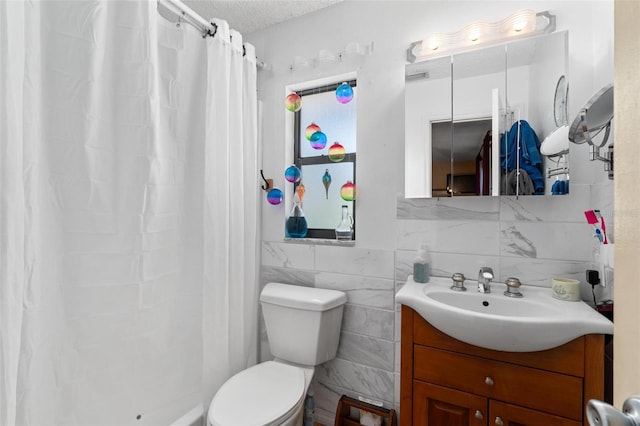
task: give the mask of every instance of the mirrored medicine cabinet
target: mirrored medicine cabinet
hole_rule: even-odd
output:
[[[551,194],[551,188],[558,179],[568,179],[568,150],[553,156],[545,156],[532,150],[531,130],[535,133],[540,143],[560,126],[567,125],[567,90],[568,37],[565,31],[526,38],[406,65],[405,72],[405,198]],[[531,168],[529,154],[533,157],[539,155],[540,163]]]

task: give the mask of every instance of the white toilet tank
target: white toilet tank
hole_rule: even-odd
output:
[[[323,363],[335,357],[337,350],[339,339],[344,305],[347,299],[346,294],[340,291],[307,287],[278,283],[268,283],[263,289],[260,299],[266,326],[271,352],[276,358],[302,365],[313,366]]]

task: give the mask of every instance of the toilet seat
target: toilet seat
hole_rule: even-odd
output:
[[[209,422],[214,426],[268,426],[280,424],[289,417],[304,400],[306,385],[304,369],[274,361],[268,361],[253,366],[236,374],[224,383],[213,398],[208,415]]]

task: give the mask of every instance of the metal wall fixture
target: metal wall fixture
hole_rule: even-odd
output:
[[[589,146],[590,152],[589,158],[591,162],[597,160],[604,162],[604,169],[608,174],[609,179],[613,179],[614,173],[614,163],[613,142],[606,149],[603,156],[600,151],[607,144],[611,130],[611,123],[614,117],[614,92],[613,83],[604,87],[591,97],[584,107],[580,109],[569,130],[568,140],[576,144],[581,144],[586,142]],[[600,133],[604,134],[600,137],[596,138]]]
[[[480,21],[472,23],[453,33],[434,33],[423,39],[412,43],[407,50],[407,61],[412,63],[460,52],[470,49],[496,44],[515,39],[553,32],[556,27],[556,17],[547,11],[537,13],[527,9],[518,11],[500,21],[492,23]]]

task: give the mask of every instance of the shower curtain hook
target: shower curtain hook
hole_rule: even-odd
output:
[[[203,34],[203,38],[205,38],[208,36],[213,37],[217,34],[218,26],[215,22],[211,21],[210,20],[210,24],[213,29],[213,31],[209,29]]]
[[[182,15],[178,15],[178,20],[176,24],[176,27],[179,28],[181,27],[181,23],[184,16],[185,16],[185,12],[183,10],[181,14]]]

